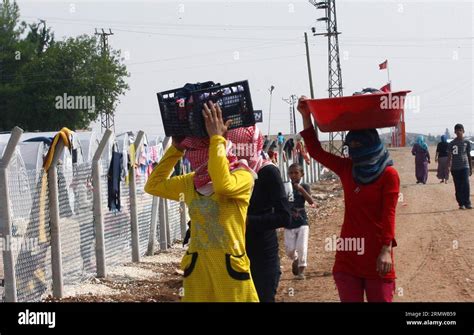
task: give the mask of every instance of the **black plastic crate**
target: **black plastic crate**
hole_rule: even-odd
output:
[[[224,85],[219,85],[199,90],[192,91],[187,99],[182,99],[179,103],[177,93],[183,90],[181,88],[157,93],[162,119],[166,136],[188,136],[207,137],[204,121],[202,114],[203,104],[210,100],[220,105],[223,115],[224,122],[231,119],[232,123],[229,129],[250,126],[255,124],[255,119],[248,81],[242,81]]]

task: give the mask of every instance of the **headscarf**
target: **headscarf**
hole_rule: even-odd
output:
[[[199,189],[212,181],[208,173],[209,147],[210,142],[209,138],[191,137],[186,137],[180,144],[186,149],[185,154],[185,158],[190,162],[191,168],[195,173],[194,178],[194,184],[196,189]],[[226,148],[227,155],[227,159],[231,162],[236,160],[236,156],[229,155],[230,151]]]
[[[185,157],[189,162],[194,173],[194,179],[193,179],[195,188],[198,192],[204,195],[209,195],[213,193],[212,181],[208,172],[209,150],[209,146],[210,142],[209,138],[193,137],[187,137],[180,143],[185,150]],[[226,141],[226,151],[229,164],[229,170],[232,171],[239,168],[245,168],[251,171],[246,162],[240,162],[232,151],[232,141]]]
[[[349,143],[353,141],[361,143],[361,147],[355,148],[349,147],[349,155],[353,162],[352,173],[353,177],[358,184],[369,184],[375,181],[383,172],[387,166],[393,166],[393,161],[389,159],[389,153],[381,141],[376,129],[369,129],[364,130],[350,131],[346,137],[346,143]]]
[[[427,144],[425,143],[424,138],[422,135],[418,135],[420,136],[417,136],[416,143],[424,150],[428,150]]]
[[[263,137],[260,130],[257,126],[251,126],[247,127],[236,128],[228,131],[226,135],[227,139],[233,143],[233,153],[241,160],[245,160],[250,168],[257,174],[262,167],[273,163],[262,155],[263,147]]]
[[[445,135],[441,135],[441,142],[443,143],[447,143],[447,139]]]

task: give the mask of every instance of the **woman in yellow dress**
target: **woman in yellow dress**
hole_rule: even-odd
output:
[[[245,250],[245,238],[247,210],[252,192],[255,175],[245,162],[229,162],[224,135],[231,121],[224,124],[220,107],[210,102],[204,105],[203,114],[209,138],[208,146],[204,151],[197,149],[195,145],[186,145],[186,142],[173,138],[173,144],[167,151],[149,178],[144,190],[152,195],[177,201],[185,201],[189,209],[191,220],[191,239],[188,250],[182,259],[181,267],[184,272],[182,301],[189,302],[258,302],[258,297],[250,272],[250,263]],[[169,178],[176,163],[185,155],[185,150],[194,172],[184,175]]]

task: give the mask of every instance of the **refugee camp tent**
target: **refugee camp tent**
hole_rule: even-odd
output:
[[[148,142],[149,146],[153,146],[157,145],[163,141],[163,136],[157,135],[150,135],[148,138],[149,144]]]
[[[82,153],[84,161],[85,162],[91,162],[100,142],[100,135],[95,132],[76,132],[75,134],[77,138],[81,145]]]
[[[17,147],[19,149],[27,171],[30,186],[33,190],[36,187],[41,177],[41,173],[43,165],[43,161],[46,154],[49,148],[42,142],[20,142]]]
[[[12,230],[13,235],[22,234],[26,228],[27,220],[28,222],[32,204],[32,198],[29,180],[26,168],[19,149],[17,148],[13,155],[8,168],[8,190],[11,208]],[[0,143],[0,156],[3,157],[7,144],[5,143]]]
[[[63,213],[68,212],[74,207],[75,201],[74,192],[71,192],[71,187],[75,182],[74,177],[76,173],[78,164],[84,163],[83,151],[77,133],[74,133],[72,137],[73,150],[64,149],[62,155],[59,160],[58,167],[59,165],[58,176],[60,191],[59,198],[60,196],[60,209]],[[48,138],[52,139],[58,132],[35,132],[33,133],[24,133],[21,138],[22,141],[28,143],[41,142]],[[50,145],[45,144],[48,150]],[[66,204],[66,200],[68,200],[68,204]]]
[[[29,171],[34,171],[39,172],[42,168],[44,155],[47,153],[48,147],[42,142],[21,142],[18,146],[26,168]]]

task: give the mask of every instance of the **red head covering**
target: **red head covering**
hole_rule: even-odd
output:
[[[198,189],[206,185],[212,181],[208,173],[209,147],[210,142],[209,138],[191,137],[187,137],[180,143],[186,150],[185,154],[185,158],[189,160],[192,169],[195,173],[194,180],[195,188]],[[232,153],[230,149],[230,143],[228,143],[227,154],[227,158],[230,164],[238,160]]]
[[[246,160],[250,168],[256,173],[263,167],[272,163],[272,162],[264,158],[262,154],[263,146],[264,142],[262,134],[257,126],[252,126],[248,127],[237,128],[227,131],[226,137],[233,143],[233,152],[237,157],[239,159]]]

